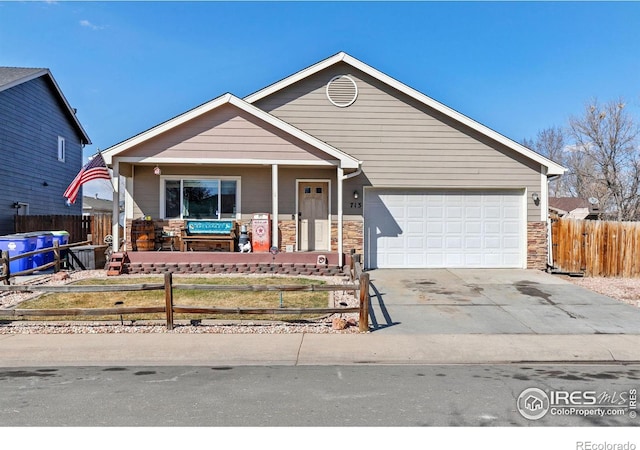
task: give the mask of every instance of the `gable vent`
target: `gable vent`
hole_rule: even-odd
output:
[[[351,77],[344,75],[340,75],[331,79],[328,83],[326,89],[326,95],[330,102],[336,106],[341,107],[347,107],[354,103],[358,94],[357,86],[355,82]]]

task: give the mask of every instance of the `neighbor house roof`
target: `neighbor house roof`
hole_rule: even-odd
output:
[[[545,167],[547,176],[560,175],[566,173],[566,168],[523,146],[495,131],[479,123],[414,89],[343,52],[340,52],[254,93],[244,98],[249,103],[253,103],[329,67],[342,62],[347,64],[386,84],[435,110],[500,143]]]
[[[81,136],[82,143],[87,144],[91,144],[91,140],[79,121],[76,115],[75,110],[71,107],[54,78],[49,69],[43,68],[0,67],[0,92],[4,91],[37,78],[44,77],[48,80],[53,87],[58,97],[64,106],[68,116],[76,127]]]
[[[549,197],[549,206],[559,210],[569,212],[578,208],[584,208],[591,209],[588,200],[583,198],[571,197]]]
[[[591,204],[587,199],[575,197],[549,197],[549,209],[556,212],[559,216],[564,217],[581,219],[592,218],[597,218],[600,211],[597,203]]]
[[[87,196],[83,196],[82,200],[83,202],[83,210],[90,211],[102,211],[111,212],[113,208],[113,201],[96,197]]]
[[[301,140],[340,161],[342,168],[355,169],[360,167],[361,162],[353,157],[264,111],[231,94],[227,93],[195,108],[113,146],[102,152],[107,165],[112,164],[113,157],[135,146],[204,114],[226,105],[230,104]]]

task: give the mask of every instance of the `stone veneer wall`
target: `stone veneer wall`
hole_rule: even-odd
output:
[[[350,255],[352,251],[357,254],[363,255],[363,222],[355,220],[343,220],[343,252]],[[332,250],[337,251],[337,222],[332,223]]]
[[[547,232],[547,222],[527,222],[527,268],[530,269],[546,270],[547,268],[548,255]]]
[[[279,248],[282,252],[286,251],[286,245],[292,245],[295,251],[296,245],[296,220],[281,220],[279,224]]]
[[[255,263],[227,263],[223,264],[213,263],[136,263],[126,262],[124,273],[133,274],[163,274],[169,272],[177,274],[269,274],[290,275],[294,276],[301,275],[330,276],[349,276],[350,270],[348,264],[341,268],[336,266],[309,264],[279,263],[275,264]]]
[[[352,249],[359,254],[363,253],[363,221],[344,220],[343,225],[343,249],[345,254],[350,254]],[[292,245],[295,250],[296,244],[296,224],[295,220],[281,220],[279,224],[279,245],[280,251],[285,251],[287,245]],[[337,232],[337,221],[332,221],[331,230],[331,251],[338,251]]]

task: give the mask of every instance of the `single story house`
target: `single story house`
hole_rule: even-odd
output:
[[[282,252],[326,252],[336,257],[340,266],[351,252],[361,254],[366,268],[547,268],[548,179],[565,173],[563,167],[347,54],[340,52],[243,98],[227,93],[105,150],[102,155],[116,178],[124,177],[125,215],[129,234],[132,220],[149,216],[166,231],[184,230],[185,221],[233,219],[250,227],[257,213],[271,218],[268,228],[270,243]],[[114,246],[120,241],[114,228]]]

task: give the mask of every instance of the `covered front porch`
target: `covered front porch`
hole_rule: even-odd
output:
[[[330,259],[332,266],[345,266],[345,253],[362,251],[362,209],[352,198],[363,185],[354,180],[361,172],[360,161],[231,95],[226,95],[104,151],[105,162],[112,168],[114,177],[113,248],[115,252],[127,251],[134,264],[163,259],[179,262],[172,253],[181,253],[182,263],[201,261],[208,253],[206,264],[228,264],[234,263],[263,264],[271,261],[273,251],[288,264],[315,264],[318,254]],[[199,239],[190,235],[190,224],[204,223],[231,222],[237,231],[233,238],[219,240],[216,252],[209,252],[207,239]],[[133,232],[134,224],[142,220],[153,224],[154,240],[157,235],[168,238],[172,252],[157,252],[156,242],[149,248],[141,249]],[[265,246],[252,249],[251,254],[239,254],[238,233],[243,226],[254,236],[259,232],[267,241]],[[257,216],[268,221],[256,227]],[[124,217],[120,218],[120,203],[124,201]],[[120,236],[118,222],[124,227],[124,236]],[[345,229],[351,235],[345,246]],[[349,220],[345,221],[345,204],[348,208]]]

